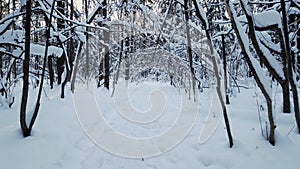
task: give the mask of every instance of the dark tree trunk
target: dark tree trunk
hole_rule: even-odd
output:
[[[63,61],[64,60],[65,61],[64,65],[65,63],[66,71],[66,75],[64,80],[61,86],[61,98],[64,98],[65,96],[65,87],[71,77],[69,63],[68,57],[66,53],[65,54],[66,49],[65,45],[61,42],[61,45],[64,50],[64,54],[63,52],[62,57],[64,57]]]
[[[282,88],[283,100],[283,112],[285,113],[289,113],[291,112],[290,107],[290,95],[289,78],[289,73],[287,61],[285,54],[285,44],[283,36],[282,31],[283,30],[279,29],[277,30],[280,42],[281,52],[281,56],[283,68],[284,74],[286,78],[284,81],[278,83],[280,84]]]
[[[190,37],[190,33],[189,22],[188,24],[189,20],[189,14],[188,10],[189,10],[188,4],[188,0],[184,0],[184,5],[185,21],[187,40],[187,55],[189,59],[189,63],[190,71],[191,75],[192,85],[193,94],[195,94],[195,74],[193,66],[192,48],[192,46]]]
[[[3,70],[2,72],[3,67],[3,63],[2,58],[3,56],[0,52],[0,78],[3,78]]]
[[[73,38],[71,38],[69,43],[68,44],[68,59],[69,63],[68,63],[70,67],[69,66],[69,70],[68,74],[70,74],[66,77],[68,77],[67,80],[69,83],[71,80],[71,76],[73,71],[74,57],[74,43]]]
[[[125,62],[125,79],[126,81],[130,79],[130,67],[128,55],[129,51],[129,46],[130,48],[129,43],[130,45],[129,38],[130,37],[126,37],[125,40],[125,50],[124,54]]]
[[[64,53],[61,57],[57,58],[57,66],[56,64],[57,70],[57,83],[59,86],[62,82],[62,75],[64,71],[64,64],[65,58]]]
[[[66,76],[62,84],[61,89],[61,98],[65,98],[65,87],[68,81],[69,78],[70,80],[70,72],[68,64],[67,66],[68,62],[68,59],[65,58],[64,61],[65,59],[66,69],[67,69],[66,72]],[[66,55],[62,55],[65,57],[66,57]]]
[[[300,133],[300,123],[299,104],[297,87],[295,83],[295,80],[293,76],[292,61],[291,59],[290,48],[289,36],[288,29],[287,15],[285,6],[285,2],[286,1],[282,0],[279,2],[281,3],[282,13],[283,30],[285,46],[285,54],[288,67],[289,76],[288,76],[291,87],[291,89],[293,93],[294,106],[295,118],[298,130],[299,135]]]
[[[89,65],[90,67],[89,63],[90,65],[89,54],[89,36],[88,31],[89,31],[88,27],[86,27],[85,38],[86,38],[85,41],[86,41],[85,44],[85,54],[86,66],[85,79],[88,80],[89,80],[89,69],[90,71]],[[84,0],[84,4],[85,14],[86,18],[88,18],[88,0]],[[88,19],[87,22],[88,24]]]
[[[75,83],[78,69],[80,57],[80,54],[82,49],[83,43],[81,42],[80,41],[77,49],[78,51],[76,53],[75,60],[76,58],[75,65],[72,77],[71,86],[71,90],[73,94],[75,91]]]
[[[54,73],[52,61],[52,56],[49,56],[48,59],[48,65],[49,75],[50,85],[51,89],[53,89],[54,79]]]
[[[224,85],[225,89],[226,103],[227,105],[230,104],[228,92],[227,93],[228,89],[227,76],[227,68],[226,53],[226,48],[225,41],[225,37],[223,36],[225,36],[223,33],[222,38],[222,46],[223,60],[224,76]]]
[[[71,76],[73,72],[74,62],[74,57],[75,59],[74,52],[74,40],[75,39],[71,38],[68,46],[69,51],[68,55],[69,57],[70,73],[69,71],[70,76],[68,78],[68,82],[72,81],[71,80]],[[74,10],[73,8],[74,4],[73,0],[71,0],[70,5],[70,20],[73,20],[74,14],[73,10]],[[72,35],[72,31],[71,30],[70,36]],[[72,26],[72,23],[70,23],[70,26]]]
[[[3,78],[3,70],[2,72],[3,65],[2,58],[3,56],[1,52],[0,55],[0,78]],[[3,9],[2,5],[2,1],[1,0],[0,9],[0,21],[2,18],[2,13]]]
[[[109,64],[110,59],[109,44],[110,38],[109,31],[105,30],[104,31],[104,37],[105,47],[104,64],[104,70],[105,68],[104,74],[105,72],[104,77],[104,88],[105,86],[108,90],[109,89],[109,85],[110,69],[110,62]],[[108,19],[107,16],[107,0],[105,0],[102,2],[103,8],[104,6],[103,11],[103,17],[105,20]],[[104,26],[107,28],[107,27],[106,23]]]
[[[285,113],[289,113],[291,112],[290,107],[290,90],[289,83],[286,79],[282,85],[281,84],[282,89],[283,105],[283,112]]]
[[[300,32],[298,29],[297,36],[297,44],[298,52],[295,57],[296,57],[296,65],[297,69],[296,69],[297,71],[296,74],[297,72],[296,77],[297,81],[299,81],[300,79],[300,51],[299,53],[300,49]],[[300,22],[298,18],[298,25],[300,25]]]
[[[61,57],[57,59],[57,77],[58,75],[57,83],[59,86],[62,82],[62,75],[64,71],[65,58],[66,57],[62,56]],[[58,0],[57,3],[57,7],[59,12],[63,15],[65,14],[65,4],[64,0]],[[59,31],[65,28],[65,24],[63,19],[59,18],[57,20],[57,27]]]
[[[17,77],[17,60],[15,59],[13,63],[13,76],[15,80]]]
[[[30,135],[30,132],[27,126],[26,121],[26,111],[28,96],[29,76],[29,70],[30,50],[30,39],[31,19],[31,0],[27,0],[26,3],[26,12],[25,31],[25,56],[23,62],[23,83],[22,96],[20,112],[20,123],[24,138]]]

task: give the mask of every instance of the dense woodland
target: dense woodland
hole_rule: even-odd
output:
[[[147,0],[14,0],[0,0],[0,109],[14,106],[16,99],[21,100],[20,111],[20,123],[24,137],[29,136],[39,113],[40,103],[44,86],[57,87],[61,88],[61,99],[65,97],[66,89],[76,93],[76,84],[96,81],[97,87],[104,87],[112,91],[116,83],[121,79],[132,82],[155,81],[167,82],[174,87],[183,88],[192,96],[194,92],[202,91],[215,84],[222,107],[229,140],[232,147],[233,143],[230,128],[230,120],[227,116],[226,104],[230,104],[230,97],[243,87],[242,81],[249,78],[254,79],[265,102],[258,107],[266,110],[268,118],[268,134],[267,138],[271,145],[275,145],[275,133],[276,125],[273,118],[273,104],[272,89],[275,85],[282,89],[283,102],[278,104],[282,104],[282,113],[294,113],[297,130],[300,134],[300,118],[298,93],[300,74],[300,0],[294,0]],[[27,105],[30,88],[38,88],[34,112],[29,112]],[[14,89],[22,85],[22,98],[15,98]]]

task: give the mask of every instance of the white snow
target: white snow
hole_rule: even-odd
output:
[[[37,44],[31,44],[30,46],[31,54],[35,55],[44,56],[45,54],[45,46],[44,46]],[[61,57],[63,53],[63,49],[60,48],[55,46],[48,46],[48,49],[47,56],[54,55],[57,57]]]
[[[265,11],[261,13],[258,13],[254,15],[255,25],[259,27],[267,27],[272,25],[276,25],[280,27],[281,27],[281,17],[280,13],[274,10],[267,10],[269,11]]]
[[[200,95],[199,114],[191,131],[187,135],[182,142],[169,151],[155,157],[142,159],[143,157],[133,159],[116,156],[99,148],[84,132],[77,118],[73,99],[69,91],[67,94],[67,98],[63,100],[59,98],[59,86],[52,90],[46,87],[42,105],[40,112],[31,137],[23,138],[20,131],[19,122],[19,106],[14,106],[10,109],[0,110],[0,164],[2,168],[16,169],[20,168],[25,169],[73,169],[80,168],[97,169],[102,168],[106,169],[125,168],[137,169],[144,168],[165,168],[184,169],[188,168],[211,169],[241,169],[266,168],[279,169],[286,168],[295,169],[298,165],[298,156],[300,152],[300,136],[293,130],[294,118],[292,114],[283,114],[279,111],[280,107],[276,109],[275,114],[277,127],[276,138],[276,147],[271,146],[261,135],[257,112],[255,91],[253,86],[248,89],[241,89],[241,93],[235,98],[231,98],[231,104],[227,106],[234,138],[234,147],[230,150],[228,143],[223,121],[217,126],[216,130],[208,140],[200,145],[199,138],[201,131],[208,122],[206,118],[208,116],[210,101],[213,96],[211,91],[205,89]],[[150,106],[148,98],[150,93],[154,90],[160,90],[165,94],[166,100],[165,112],[154,123],[141,125],[128,121],[121,116],[111,104],[112,100],[108,97],[109,92],[104,89],[95,90],[96,101],[104,108],[102,112],[106,122],[112,127],[124,135],[135,137],[149,137],[163,132],[171,126],[178,117],[176,110],[180,100],[179,90],[166,84],[152,83],[139,84],[129,84],[129,91],[131,102],[139,110],[147,110]],[[80,91],[87,90],[83,85],[76,88]],[[266,120],[266,114],[262,113],[263,120]],[[100,137],[105,134],[98,130]],[[278,104],[281,97],[278,93]],[[119,140],[111,140],[112,144]],[[89,112],[89,107],[84,108]],[[15,103],[19,105],[20,100]],[[18,87],[18,92],[22,89]],[[134,149],[138,147],[128,147]]]

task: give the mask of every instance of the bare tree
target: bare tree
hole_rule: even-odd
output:
[[[108,90],[109,89],[109,85],[110,71],[110,65],[109,61],[110,61],[109,42],[109,31],[107,25],[106,24],[103,26],[107,28],[107,29],[104,30],[104,36],[103,34],[105,44],[104,47],[105,48],[104,53],[104,88],[105,86]],[[103,9],[103,19],[106,20],[108,19],[108,7],[107,0],[103,0],[102,4],[104,8]]]
[[[284,51],[286,59],[286,61],[288,65],[288,77],[291,87],[292,92],[293,92],[294,108],[296,123],[298,128],[298,132],[300,135],[300,121],[299,106],[299,102],[297,88],[295,82],[296,80],[293,74],[292,64],[291,55],[290,50],[291,52],[290,46],[289,35],[287,17],[285,3],[285,2],[286,1],[282,0],[280,2],[282,10],[282,22],[283,26],[284,42],[285,46]]]
[[[53,0],[52,9],[51,8],[50,18],[50,23],[49,21],[47,25],[48,25],[46,33],[46,39],[45,51],[43,67],[41,81],[35,108],[32,116],[30,122],[29,126],[28,127],[26,121],[27,103],[28,99],[29,73],[29,63],[31,54],[30,49],[30,45],[31,21],[31,17],[32,13],[31,8],[31,0],[27,0],[26,3],[26,11],[25,32],[25,56],[23,62],[23,84],[22,97],[20,115],[20,123],[24,138],[25,137],[30,136],[33,126],[37,117],[40,105],[40,102],[43,85],[45,73],[47,59],[48,47],[49,46],[50,30],[51,20],[53,12],[55,0]]]
[[[26,8],[25,35],[25,56],[23,62],[23,82],[22,97],[20,115],[20,123],[24,138],[30,135],[31,131],[29,131],[29,130],[26,123],[26,111],[28,96],[29,76],[29,70],[30,50],[30,41],[31,21],[31,0],[27,0],[26,3]]]
[[[186,30],[187,46],[187,53],[189,60],[189,64],[191,76],[192,84],[192,91],[195,96],[195,74],[193,64],[192,47],[190,33],[189,23],[188,23],[190,19],[189,18],[189,9],[188,0],[184,0],[184,8],[185,22]]]
[[[236,18],[237,18],[236,12],[235,10],[232,2],[228,0],[225,1],[227,7],[227,11],[230,16],[231,21],[233,29],[234,29],[241,47],[244,57],[249,67],[249,68],[253,74],[255,80],[262,92],[266,100],[268,112],[268,116],[270,127],[269,141],[271,145],[275,145],[275,130],[276,126],[274,122],[273,116],[272,105],[271,93],[269,92],[267,88],[269,87],[265,84],[265,81],[264,76],[258,73],[260,67],[259,65],[253,57],[249,49],[249,48],[248,44],[249,40],[246,35],[239,22]]]
[[[218,64],[216,58],[212,41],[211,36],[209,32],[209,27],[207,19],[205,16],[202,16],[205,14],[203,10],[200,9],[201,6],[200,5],[196,0],[193,0],[194,5],[196,10],[196,14],[197,16],[201,21],[204,26],[205,32],[206,32],[206,36],[208,40],[208,46],[209,46],[213,64],[214,73],[215,73],[217,81],[217,85],[216,88],[219,99],[220,102],[222,107],[224,119],[226,127],[228,137],[229,141],[229,147],[231,148],[233,145],[233,140],[231,132],[230,124],[225,103],[223,97],[222,98],[221,82],[221,78],[219,74],[218,68]]]

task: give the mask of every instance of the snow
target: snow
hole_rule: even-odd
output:
[[[9,31],[5,31],[0,37],[1,41],[1,43],[6,42],[16,43],[17,42],[19,43],[23,41],[23,39],[25,32],[22,30],[7,30]]]
[[[149,158],[127,158],[114,155],[98,147],[87,135],[81,127],[77,116],[73,97],[69,91],[65,100],[59,98],[59,86],[51,90],[46,87],[42,102],[41,110],[36,123],[31,137],[22,138],[18,121],[19,115],[19,101],[10,109],[0,110],[0,160],[1,168],[15,169],[19,168],[28,169],[48,169],[59,168],[66,169],[83,168],[96,169],[103,168],[107,169],[124,168],[168,168],[181,169],[186,168],[213,169],[223,169],[227,168],[236,169],[270,168],[277,169],[288,168],[295,169],[298,165],[298,156],[300,152],[300,136],[293,130],[294,118],[292,114],[284,114],[277,108],[275,112],[277,128],[276,137],[277,141],[275,147],[271,146],[261,135],[258,119],[256,103],[255,89],[252,85],[249,89],[241,89],[241,93],[235,98],[231,98],[231,104],[227,106],[234,138],[234,148],[229,148],[225,130],[222,122],[216,127],[215,131],[206,142],[199,143],[200,133],[207,123],[210,102],[214,94],[209,90],[205,89],[203,93],[199,93],[199,113],[191,130],[179,144],[170,150],[157,156]],[[131,102],[137,109],[143,112],[148,110],[151,105],[145,94],[149,96],[154,91],[162,91],[165,96],[166,105],[164,113],[154,123],[142,125],[128,121],[121,116],[111,104],[113,99],[107,97],[110,93],[104,89],[91,89],[96,94],[95,99],[101,107],[103,116],[108,124],[119,132],[132,137],[148,137],[162,133],[176,121],[178,114],[174,110],[179,110],[177,106],[180,102],[180,90],[163,83],[146,83],[144,84],[129,84],[129,91]],[[79,96],[83,95],[80,91],[88,91],[85,86],[78,85]],[[281,101],[280,90],[278,96],[277,101]],[[266,119],[266,113],[262,111],[262,117]],[[127,147],[133,151],[136,147]],[[119,140],[111,140],[112,144]],[[17,90],[22,90],[19,85]],[[36,92],[36,88],[30,92]],[[99,135],[103,135],[99,129]],[[83,108],[90,110],[87,106]],[[83,103],[89,100],[82,100]]]
[[[273,25],[278,25],[276,26],[281,27],[282,23],[281,25],[281,17],[280,13],[274,10],[267,10],[269,11],[265,11],[261,13],[259,13],[254,15],[255,25],[259,27],[267,27]]]
[[[37,44],[31,44],[30,46],[31,54],[35,55],[44,56],[45,54],[45,46],[44,46]],[[57,57],[61,57],[63,53],[63,49],[60,48],[55,46],[50,46],[49,45],[48,50],[47,56],[55,55]]]
[[[268,118],[265,105],[265,100],[253,83],[253,79],[246,79],[246,87],[240,89],[242,93],[230,98],[231,104],[227,106],[228,113],[234,140],[234,146],[230,150],[222,113],[222,109],[214,86],[201,92],[196,91],[196,101],[190,100],[190,93],[182,89],[173,87],[168,83],[156,82],[133,83],[118,81],[113,97],[111,92],[103,88],[95,88],[94,82],[88,82],[88,86],[81,84],[76,84],[76,90],[74,95],[67,89],[65,99],[60,99],[60,92],[61,86],[57,85],[52,90],[48,85],[44,86],[41,108],[31,136],[26,138],[22,137],[19,121],[19,117],[22,85],[16,82],[12,95],[16,98],[12,108],[8,108],[5,97],[0,94],[0,168],[15,169],[83,169],[114,169],[118,168],[143,169],[184,169],[188,168],[211,169],[254,169],[269,168],[276,169],[289,168],[293,169],[298,167],[298,158],[300,151],[300,135],[296,133],[294,114],[282,114],[282,92],[279,87],[270,87],[274,85],[251,53],[249,39],[239,21],[236,18],[238,30],[242,37],[242,41],[262,83],[273,100],[275,122],[277,126],[276,131],[276,146],[271,146],[266,139],[266,135],[262,135],[261,131],[266,132]],[[158,49],[151,55],[154,48],[137,52],[138,56],[134,59],[141,63],[156,57],[161,58],[158,64],[168,66],[167,61],[182,63],[177,56],[170,59],[165,56],[172,55],[172,52],[167,53]],[[22,44],[24,31],[8,31],[0,36],[1,43]],[[255,17],[262,26],[267,26],[278,22],[278,14],[270,11],[262,14],[256,14]],[[29,120],[34,108],[38,90],[31,81],[29,96],[27,120]],[[158,21],[160,17],[143,5],[142,10],[155,22],[153,34],[161,27]],[[31,44],[31,54],[45,56],[45,46],[38,44]],[[207,54],[208,46],[204,44],[193,42],[193,48],[200,56]],[[83,26],[88,26],[84,23],[73,22],[80,26],[75,28],[78,39],[85,43],[85,38]],[[60,48],[50,45],[47,56],[54,54],[59,57],[63,54],[64,46]],[[195,1],[205,22],[208,30],[208,23],[206,15],[199,1]],[[175,40],[184,42],[186,38],[174,30],[173,36]],[[20,56],[23,52],[22,45],[12,51],[12,56]],[[178,73],[188,68],[181,64],[178,69],[174,67],[168,71]],[[271,65],[280,70],[280,66],[274,58],[269,58]],[[61,34],[53,30],[52,35],[59,35],[59,39],[64,42],[67,38]],[[190,23],[192,28],[202,32],[195,23]],[[265,55],[271,57],[267,49],[261,45]],[[118,24],[130,26],[127,22],[114,21]],[[42,10],[50,12],[39,0]],[[137,31],[144,32],[143,28],[135,27]],[[180,30],[183,23],[174,27]],[[0,32],[8,25],[0,26]],[[201,38],[200,42],[206,42],[207,38]],[[0,48],[0,52],[6,52],[6,48]],[[258,113],[261,117],[262,129],[260,125]],[[148,66],[155,67],[153,60]],[[208,59],[207,64],[211,67],[212,63]],[[231,1],[232,12],[234,9]],[[0,89],[5,85],[0,84]],[[177,1],[183,4],[183,0]],[[14,60],[10,60],[10,66]],[[70,88],[67,83],[66,89]],[[166,23],[171,24],[167,19]],[[277,44],[273,44],[274,49]],[[262,107],[258,111],[258,106]],[[25,4],[24,0],[20,3]]]

